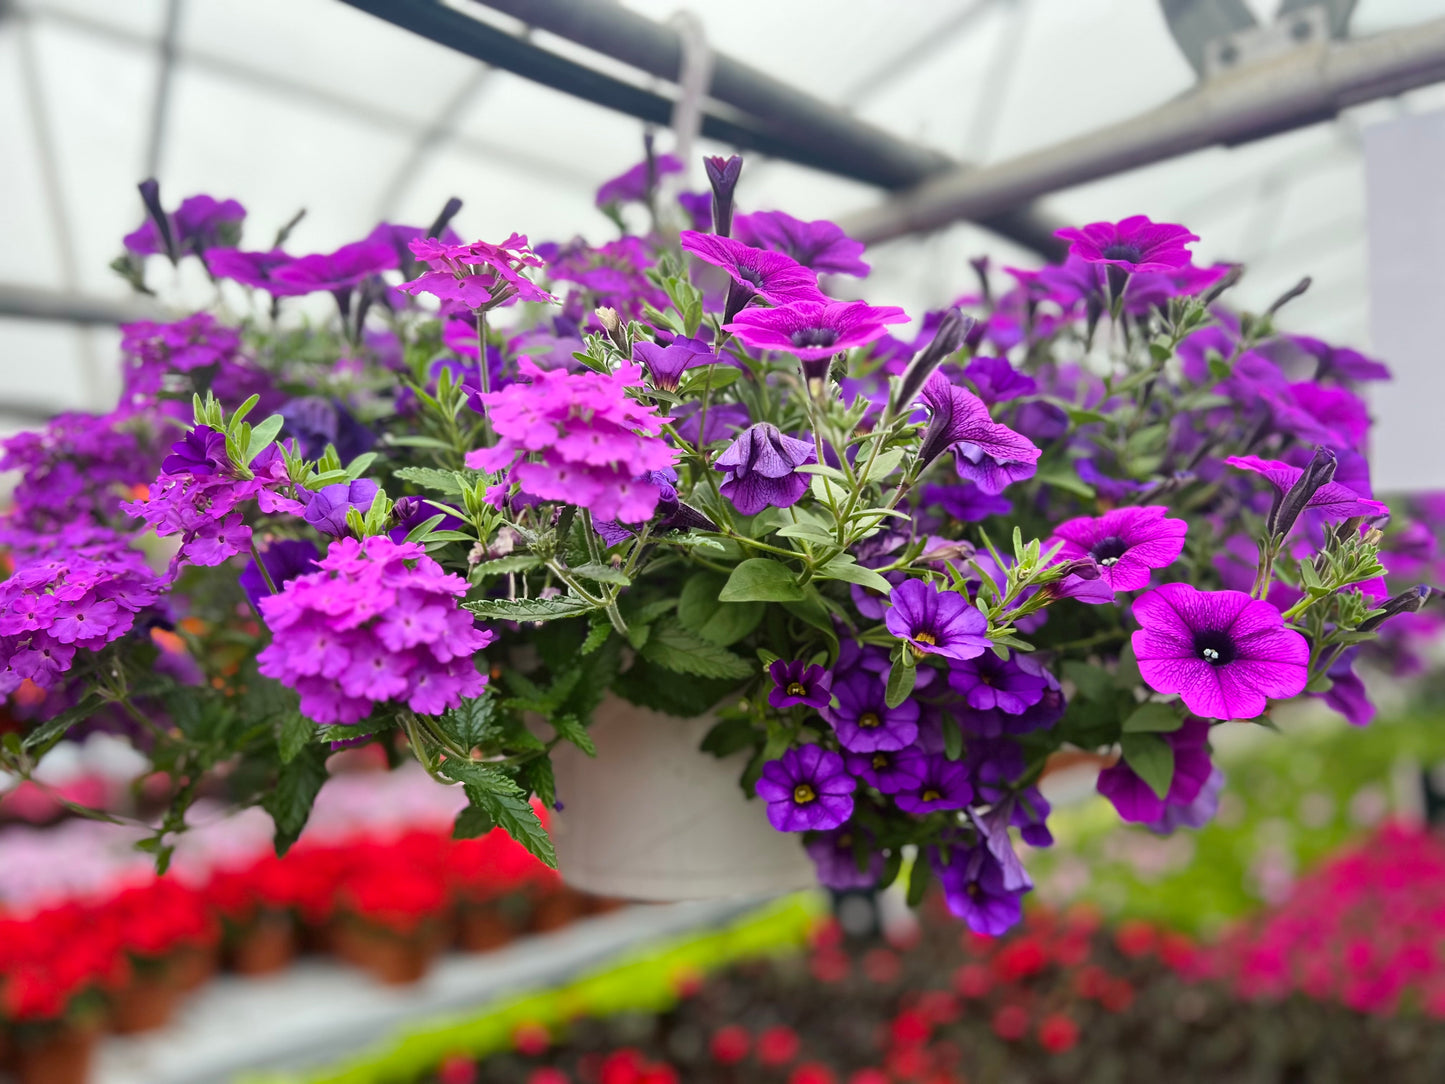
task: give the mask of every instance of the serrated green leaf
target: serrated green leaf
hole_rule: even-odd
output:
[[[421,487],[445,494],[460,495],[463,491],[462,481],[455,472],[426,467],[402,467],[393,472],[394,477]]]
[[[702,572],[693,575],[684,586],[677,603],[677,617],[683,626],[709,642],[725,647],[734,643],[751,633],[761,621],[766,608],[761,602],[724,602],[720,595],[727,581],[721,574]]]
[[[611,623],[604,620],[591,625],[583,643],[579,649],[579,654],[584,657],[590,655],[601,647],[608,639],[612,631]]]
[[[282,764],[289,764],[316,735],[316,726],[297,711],[291,711],[280,716],[277,726],[278,730],[277,742]]]
[[[718,597],[724,602],[774,601],[781,602],[797,602],[807,596],[794,574],[785,564],[766,558],[752,558],[744,561],[734,568]]]
[[[554,620],[575,617],[598,608],[580,600],[565,596],[545,599],[481,599],[462,603],[465,609],[485,619],[517,621],[521,622]]]
[[[262,798],[261,805],[272,818],[274,826],[274,846],[277,855],[284,855],[300,835],[308,819],[317,794],[327,778],[325,752],[317,745],[310,745],[303,748],[294,759],[280,767],[275,784]]]
[[[630,586],[632,581],[621,569],[610,564],[589,563],[576,567],[571,570],[574,574],[593,581],[624,586]]]
[[[473,583],[485,579],[510,574],[529,571],[542,566],[541,558],[529,554],[519,554],[482,562],[472,568],[470,575]]]
[[[596,756],[596,747],[586,728],[580,719],[571,714],[562,714],[548,719],[558,736],[576,746],[591,758]]]
[[[550,759],[546,757],[538,757],[524,763],[519,770],[519,780],[525,788],[533,792],[544,806],[551,807],[556,804],[555,783],[555,773]]]
[[[1169,792],[1174,772],[1174,750],[1169,743],[1155,733],[1125,733],[1120,741],[1125,762],[1154,792],[1160,799],[1164,799]]]
[[[652,634],[640,651],[641,655],[650,662],[676,672],[696,675],[700,677],[723,679],[743,679],[753,675],[754,667],[749,661],[685,628],[676,618],[665,618],[652,627]]]
[[[452,838],[458,840],[478,838],[487,834],[498,826],[491,815],[482,808],[469,805],[458,813],[454,823]]]
[[[1154,702],[1142,704],[1124,720],[1123,733],[1166,733],[1179,729],[1183,724],[1183,717],[1170,705]]]

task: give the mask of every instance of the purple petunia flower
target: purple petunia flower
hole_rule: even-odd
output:
[[[845,771],[841,755],[813,744],[788,749],[781,758],[766,763],[755,786],[756,794],[766,802],[769,821],[779,831],[823,831],[839,827],[852,816],[854,805],[853,793],[857,781]]]
[[[205,251],[204,257],[211,274],[218,279],[230,279],[248,287],[265,290],[274,297],[294,296],[309,291],[304,287],[279,282],[273,277],[276,271],[292,262],[292,256],[278,248],[263,252],[248,252],[226,248],[212,248]]]
[[[1099,517],[1081,517],[1069,520],[1057,526],[1044,549],[1063,543],[1056,559],[1061,561],[1092,558],[1099,568],[1099,577],[1115,592],[1137,590],[1148,586],[1152,569],[1165,568],[1178,558],[1183,550],[1187,526],[1184,520],[1166,518],[1168,510],[1164,505],[1118,508]]]
[[[949,685],[964,698],[970,708],[979,712],[996,710],[1011,715],[1019,715],[1042,700],[1047,684],[1041,673],[1026,670],[1018,664],[1016,655],[1005,661],[992,651],[985,651],[973,659],[955,664],[949,672]]]
[[[1356,645],[1347,649],[1336,659],[1327,672],[1332,687],[1322,695],[1326,704],[1340,714],[1351,724],[1357,726],[1367,726],[1374,718],[1377,709],[1369,699],[1364,683],[1354,671],[1353,665],[1360,648]]]
[[[872,342],[885,334],[887,325],[906,321],[908,317],[902,309],[893,306],[873,307],[862,301],[842,302],[825,300],[797,301],[778,308],[744,310],[722,328],[753,349],[784,351],[807,361],[821,361],[838,353]]]
[[[1289,698],[1301,693],[1308,679],[1309,646],[1302,634],[1286,627],[1276,607],[1237,591],[1202,592],[1187,584],[1173,583],[1154,589],[1134,601],[1133,612],[1142,627],[1131,636],[1143,680],[1158,693],[1179,693],[1189,711],[1204,718],[1225,719],[1252,719],[1264,711],[1269,698]]]
[[[705,232],[711,229],[713,220],[712,209],[713,195],[709,192],[680,192],[677,198],[679,204],[687,215],[693,230],[700,232]]]
[[[235,242],[240,236],[240,224],[247,214],[243,205],[233,199],[219,201],[208,195],[199,194],[184,199],[175,212],[166,215],[178,255],[188,252],[200,253],[211,247]],[[154,219],[149,217],[142,225],[123,239],[124,248],[139,255],[161,254],[166,252],[166,246]]]
[[[363,515],[369,510],[379,490],[378,484],[372,480],[363,478],[347,483],[338,483],[326,486],[318,491],[307,491],[303,493],[304,508],[303,517],[307,523],[322,533],[338,538],[348,534],[347,513],[353,508]]]
[[[317,561],[321,555],[311,540],[274,540],[260,554],[267,574],[278,591],[297,576],[318,570]],[[260,600],[269,596],[272,592],[253,557],[239,576],[239,583],[253,607],[259,608]]]
[[[906,699],[896,707],[888,707],[885,700],[886,684],[880,677],[860,669],[851,672],[834,686],[833,691],[839,707],[825,707],[821,713],[833,727],[843,748],[852,753],[888,752],[902,750],[913,744],[918,735],[919,706],[914,700]]]
[[[683,372],[691,367],[715,363],[719,360],[708,344],[700,339],[678,336],[670,344],[661,345],[643,340],[636,343],[633,348],[633,359],[643,365],[647,372],[653,387],[663,391],[673,392],[677,389]]]
[[[882,872],[884,863],[883,855],[874,848],[867,848],[867,859],[862,869],[859,868],[855,848],[859,830],[844,827],[805,842],[805,849],[815,865],[818,881],[825,887],[836,890],[867,889],[876,884]]]
[[[992,516],[1009,514],[1013,507],[1012,501],[997,494],[986,494],[973,482],[961,482],[953,485],[926,484],[922,487],[919,497],[920,502],[924,507],[935,506],[950,518],[964,522],[979,522]]]
[[[964,597],[954,591],[941,591],[921,579],[910,579],[894,588],[890,595],[891,607],[885,617],[885,625],[894,635],[906,641],[909,648],[918,659],[930,653],[961,661],[976,657],[989,647],[987,618]]]
[[[1196,800],[1214,770],[1208,751],[1209,725],[1201,719],[1190,718],[1177,730],[1160,735],[1171,747],[1173,755],[1173,775],[1166,795],[1162,798],[1122,760],[1100,772],[1096,786],[1098,792],[1110,800],[1123,820],[1132,823],[1148,823],[1160,821],[1170,807],[1187,807]]]
[[[907,751],[889,751],[879,750],[868,754],[844,752],[845,767],[854,776],[885,794],[894,794],[910,785],[913,777],[907,762]]]
[[[361,241],[345,245],[331,253],[303,256],[277,269],[271,274],[272,281],[298,294],[326,291],[335,292],[349,290],[371,276],[398,267],[397,253],[391,246],[380,242]]]
[[[919,465],[930,463],[948,448],[954,448],[960,477],[973,482],[987,495],[997,495],[1011,483],[1033,476],[1041,451],[1030,441],[1006,426],[993,421],[982,401],[970,392],[949,382],[943,374],[936,373],[925,386],[922,396],[930,414],[919,453]]]
[[[779,659],[770,664],[769,673],[776,685],[769,693],[769,703],[774,709],[781,710],[800,705],[807,705],[821,711],[826,710],[830,703],[832,679],[832,674],[820,665],[809,665],[803,660],[788,661]]]
[[[827,301],[818,288],[816,274],[787,256],[751,246],[727,237],[684,230],[679,234],[681,247],[704,262],[723,269],[745,293],[737,303],[738,308],[754,295],[760,296],[771,305],[785,305],[798,301]]]
[[[893,796],[898,807],[905,812],[921,815],[943,810],[964,809],[973,798],[969,766],[961,761],[950,761],[944,755],[914,750],[900,758],[911,777],[907,785]]]
[[[1167,803],[1161,816],[1145,824],[1149,830],[1161,835],[1167,835],[1181,827],[1199,829],[1212,821],[1218,810],[1219,801],[1226,778],[1224,771],[1217,766],[1212,766],[1210,774],[1192,801],[1183,804]]]
[[[747,406],[740,403],[720,403],[711,405],[703,419],[700,400],[689,400],[676,409],[673,414],[674,428],[679,438],[695,447],[705,447],[721,440],[731,438],[748,426],[750,419]]]
[[[1070,254],[1090,263],[1098,263],[1116,267],[1126,272],[1169,272],[1190,266],[1191,260],[1187,245],[1200,239],[1183,227],[1175,224],[1153,223],[1147,216],[1135,215],[1114,223],[1100,222],[1077,228],[1065,228],[1056,231],[1056,237],[1070,241]]]
[[[728,477],[721,483],[720,490],[743,515],[754,515],[769,506],[783,508],[796,504],[808,490],[811,476],[796,472],[799,466],[817,462],[815,445],[785,435],[769,423],[758,423],[745,430],[714,462],[715,469],[726,471]]]
[[[1022,917],[1022,896],[1027,888],[1007,888],[1004,868],[985,844],[967,848],[954,847],[949,853],[949,863],[935,862],[934,867],[944,893],[945,901],[951,913],[965,922],[973,932],[989,936],[1000,936],[1018,924]]]
[[[1388,505],[1363,497],[1339,482],[1331,481],[1320,487],[1305,505],[1306,509],[1315,511],[1328,520],[1341,520],[1357,516],[1369,517],[1389,514]],[[1227,457],[1228,465],[1264,476],[1282,496],[1305,474],[1304,469],[1283,462],[1264,459],[1252,455]]]
[[[656,187],[658,180],[663,176],[684,172],[684,163],[673,154],[662,154],[649,157],[601,185],[596,194],[596,205],[601,208],[611,204],[645,201]]]
[[[818,273],[833,273],[864,277],[869,273],[871,267],[860,258],[865,248],[864,244],[849,237],[834,223],[824,220],[805,222],[782,212],[773,211],[741,215],[735,219],[734,231],[739,239],[752,246],[782,252],[800,264]]]
[[[328,444],[334,446],[342,462],[349,462],[372,448],[376,442],[376,435],[336,401],[319,396],[305,396],[289,400],[280,407],[279,412],[285,421],[282,436],[294,438],[299,442],[302,454],[309,459],[320,459]]]
[[[1004,358],[988,357],[976,357],[969,362],[963,373],[964,378],[972,384],[981,400],[990,406],[1037,392],[1037,383],[1033,378],[1019,372]]]

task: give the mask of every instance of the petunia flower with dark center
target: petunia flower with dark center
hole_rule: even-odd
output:
[[[1165,567],[1177,560],[1183,550],[1188,525],[1184,520],[1167,518],[1168,508],[1154,505],[1118,508],[1099,517],[1080,517],[1066,521],[1056,528],[1044,549],[1062,544],[1056,560],[1064,561],[1092,558],[1099,571],[1099,577],[1115,592],[1137,590],[1148,586],[1152,570]]]
[[[914,700],[906,699],[896,707],[890,708],[885,701],[886,683],[879,675],[856,669],[832,689],[839,706],[825,708],[821,714],[833,727],[843,748],[854,753],[889,752],[905,749],[913,744],[918,735],[919,706]]]
[[[777,350],[792,354],[804,361],[824,361],[834,355],[872,342],[885,334],[887,325],[906,321],[908,317],[902,309],[893,306],[873,307],[862,301],[842,302],[820,298],[812,300],[800,300],[770,309],[746,309],[723,327],[748,346],[760,350]]]
[[[724,314],[724,324],[730,322],[746,304],[756,296],[777,307],[799,301],[827,301],[818,287],[816,274],[783,254],[755,248],[728,237],[685,230],[679,235],[682,248],[704,262],[723,269],[732,278],[735,288],[730,290]]]
[[[840,755],[813,743],[788,749],[781,758],[766,763],[755,786],[755,793],[766,802],[769,821],[778,831],[825,831],[839,827],[852,816],[854,805],[853,792],[856,788],[856,780],[846,772]]]
[[[1178,693],[1191,712],[1206,719],[1253,719],[1264,711],[1269,698],[1290,698],[1302,692],[1308,679],[1309,645],[1302,634],[1286,627],[1279,611],[1271,604],[1239,591],[1202,592],[1187,584],[1173,582],[1146,593],[1134,602],[1133,613],[1142,627],[1131,636],[1144,683],[1160,693]]]
[[[782,710],[796,706],[804,705],[823,711],[828,708],[831,697],[832,674],[821,665],[810,665],[804,660],[789,661],[780,659],[774,661],[769,668],[769,673],[774,682],[774,687],[769,693],[769,705],[775,709]]]
[[[951,383],[942,373],[935,373],[924,387],[923,400],[930,413],[919,452],[919,465],[925,466],[951,447],[955,450],[959,476],[976,484],[983,493],[992,496],[1002,492],[1009,484],[1033,476],[1041,451],[1031,441],[1008,427],[993,421],[982,401],[972,393]]]
[[[796,472],[799,466],[817,461],[815,445],[785,435],[769,423],[758,423],[745,430],[714,462],[714,468],[728,473],[720,488],[721,493],[730,500],[742,515],[754,515],[768,507],[788,507],[797,503],[808,490],[810,477]]]
[[[1000,936],[1018,924],[1022,916],[1021,897],[1028,888],[1012,889],[1005,887],[1005,875],[1002,865],[986,846],[981,844],[971,847],[956,847],[950,850],[948,863],[934,862],[935,872],[943,889],[945,901],[951,913],[962,920],[976,933],[992,937]]]
[[[885,616],[885,625],[894,635],[906,641],[909,650],[919,659],[928,654],[938,654],[950,659],[964,661],[982,654],[990,645],[987,635],[988,622],[982,613],[957,592],[943,591],[920,579],[908,579],[890,592],[891,607]]]
[[[1135,215],[1115,223],[1099,222],[1079,228],[1066,228],[1056,231],[1056,236],[1070,242],[1070,254],[1088,263],[1111,265],[1129,273],[1175,271],[1191,266],[1191,256],[1186,245],[1200,239],[1181,225],[1152,222],[1147,216]]]

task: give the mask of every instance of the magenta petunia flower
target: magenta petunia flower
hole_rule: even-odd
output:
[[[840,227],[831,221],[802,221],[779,210],[742,215],[735,219],[734,231],[739,239],[747,244],[784,253],[800,264],[819,273],[832,273],[866,277],[871,267],[861,259],[865,244],[848,237]]]
[[[235,243],[240,234],[240,225],[246,216],[246,209],[235,199],[217,200],[205,193],[185,198],[175,212],[165,215],[179,255],[188,252],[199,253],[210,247]],[[166,245],[154,218],[148,217],[142,225],[123,238],[126,249],[139,255],[161,254],[166,252]]]
[[[1098,517],[1079,517],[1059,524],[1044,549],[1063,543],[1058,555],[1060,562],[1092,557],[1099,569],[1099,576],[1114,592],[1138,590],[1149,585],[1151,570],[1168,566],[1182,554],[1187,527],[1184,520],[1166,518],[1168,510],[1165,506],[1121,507]]]
[[[685,230],[679,234],[681,247],[704,262],[723,269],[742,288],[761,297],[771,305],[786,305],[796,301],[812,301],[823,302],[827,300],[818,288],[816,273],[783,254],[749,246],[740,241],[717,235]]]
[[[346,245],[331,253],[304,256],[276,269],[271,275],[272,281],[296,293],[349,290],[371,276],[398,267],[398,254],[390,245],[371,241],[361,241]]]
[[[1004,425],[993,421],[982,401],[972,393],[951,383],[942,373],[935,373],[924,386],[923,399],[930,413],[919,452],[919,465],[927,465],[950,447],[955,450],[959,476],[977,485],[980,491],[989,496],[997,495],[1013,482],[1032,477],[1041,450],[1025,437]]]
[[[1389,515],[1388,505],[1363,497],[1340,482],[1330,481],[1321,486],[1307,502],[1304,508],[1314,510],[1328,520],[1341,520],[1357,516],[1372,516]],[[1257,456],[1229,456],[1225,462],[1238,469],[1261,475],[1269,481],[1282,496],[1304,475],[1304,469],[1284,462],[1264,459]]]
[[[800,705],[806,705],[818,710],[825,710],[830,703],[832,674],[820,665],[810,665],[804,660],[790,661],[779,659],[770,664],[769,673],[774,683],[774,689],[770,690],[768,700],[771,707],[781,710]]]
[[[611,204],[642,201],[646,199],[661,177],[682,172],[684,168],[683,162],[673,154],[661,154],[640,162],[602,184],[596,192],[596,205],[601,208]]]
[[[778,308],[745,310],[723,327],[753,349],[785,351],[805,360],[823,360],[843,351],[870,343],[885,334],[887,325],[906,321],[908,317],[902,309],[893,306],[873,307],[862,301],[844,302],[824,300],[820,301],[800,301]]]
[[[1225,720],[1254,718],[1264,711],[1269,698],[1290,698],[1302,692],[1308,680],[1309,645],[1302,634],[1286,627],[1276,607],[1238,591],[1203,592],[1185,583],[1166,584],[1141,596],[1133,604],[1133,614],[1142,627],[1131,636],[1143,681],[1158,693],[1179,693],[1189,711],[1201,717]]]
[[[262,289],[275,297],[292,296],[309,291],[305,287],[280,283],[273,277],[276,271],[292,262],[292,257],[279,247],[266,252],[248,252],[227,248],[213,248],[206,250],[204,257],[211,274],[218,279],[230,279],[248,287]]]
[[[824,831],[839,827],[851,817],[854,807],[853,792],[856,788],[856,780],[846,772],[841,755],[813,744],[788,749],[780,759],[767,762],[755,786],[755,793],[766,802],[769,821],[776,830],[785,832]]]
[[[893,589],[890,595],[891,606],[885,617],[885,625],[891,633],[907,642],[909,648],[918,659],[930,653],[961,661],[975,658],[990,646],[987,618],[963,596],[953,591],[942,591],[921,579],[908,579]]]
[[[1087,262],[1111,265],[1127,272],[1169,272],[1190,266],[1191,257],[1186,245],[1200,239],[1180,225],[1153,222],[1146,216],[1136,214],[1117,223],[1099,222],[1079,228],[1066,228],[1056,231],[1056,237],[1070,241],[1070,253]]]

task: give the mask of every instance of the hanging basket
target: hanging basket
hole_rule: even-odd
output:
[[[680,901],[782,892],[813,886],[814,872],[797,836],[776,832],[768,822],[762,802],[746,800],[737,783],[747,761],[744,752],[720,760],[699,750],[700,743],[717,719],[710,716],[684,719],[641,708],[610,695],[596,711],[590,733],[598,750],[594,760],[566,742],[554,751],[557,797],[563,808],[551,821],[562,879],[571,886],[595,894],[647,901]]]

